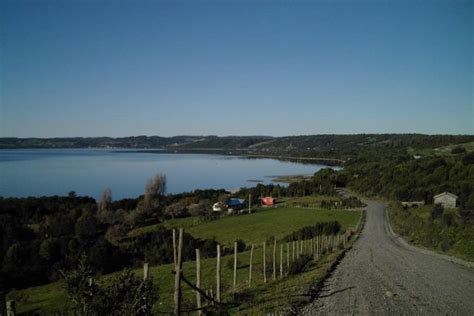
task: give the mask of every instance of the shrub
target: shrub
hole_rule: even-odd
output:
[[[468,153],[464,155],[463,160],[463,164],[465,165],[474,164],[474,152],[470,152],[472,153]]]
[[[466,151],[467,150],[463,147],[461,146],[458,146],[454,147],[451,151],[452,154],[456,154],[465,153]]]
[[[444,213],[442,217],[443,224],[445,228],[449,228],[450,227],[454,224],[455,220],[453,214],[451,213]]]
[[[237,250],[238,252],[242,252],[246,250],[246,246],[245,242],[241,239],[238,239],[236,240],[237,244]]]
[[[61,273],[65,282],[66,290],[69,299],[77,315],[151,315],[154,302],[158,299],[157,289],[154,286],[151,279],[145,281],[134,275],[130,269],[125,269],[121,273],[111,280],[108,286],[101,286],[93,280],[93,269],[87,264],[87,258],[82,256],[77,269],[67,273],[63,272]]]
[[[444,210],[443,206],[439,204],[435,204],[431,212],[431,218],[433,219],[440,218],[443,214]]]
[[[312,257],[307,255],[302,255],[293,262],[291,263],[288,271],[288,275],[294,275],[302,273],[308,268],[312,260]]]

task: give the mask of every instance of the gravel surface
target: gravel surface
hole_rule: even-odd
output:
[[[394,236],[387,222],[385,207],[380,203],[366,200],[367,206],[367,221],[360,237],[338,266],[332,275],[326,282],[319,295],[313,302],[303,308],[301,312],[304,315],[376,315],[383,314],[398,315],[402,314],[413,315],[474,315],[474,268],[469,267],[469,263],[461,264],[452,261],[442,256],[409,245],[399,237]]]

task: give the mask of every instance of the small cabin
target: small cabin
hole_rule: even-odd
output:
[[[267,206],[275,206],[276,202],[276,199],[272,197],[264,197],[260,199],[262,200],[261,201],[262,205]]]
[[[455,208],[458,197],[458,196],[449,192],[444,192],[434,196],[434,204],[439,204],[443,206],[445,208]]]

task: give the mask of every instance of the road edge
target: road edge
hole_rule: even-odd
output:
[[[344,258],[348,252],[352,249],[355,244],[359,239],[365,227],[366,221],[366,213],[367,211],[365,207],[362,211],[361,221],[359,222],[355,237],[350,246],[342,250],[338,255],[335,260],[326,271],[323,277],[321,278],[309,289],[308,294],[311,298],[309,301],[302,304],[297,304],[290,307],[290,311],[289,315],[301,315],[301,312],[304,307],[316,301],[319,297],[324,286],[327,281],[333,274],[336,269],[340,263]]]

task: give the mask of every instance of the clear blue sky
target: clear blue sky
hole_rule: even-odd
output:
[[[473,1],[310,1],[83,1],[32,1],[1,1],[1,83],[0,136],[30,137],[79,136],[182,135],[276,135],[407,132],[460,134],[474,134],[473,85],[473,28],[474,12]]]

